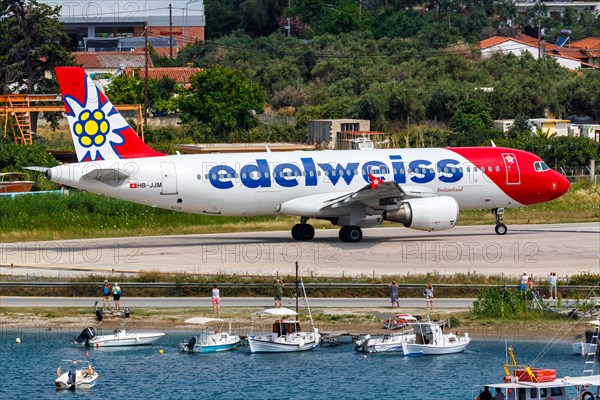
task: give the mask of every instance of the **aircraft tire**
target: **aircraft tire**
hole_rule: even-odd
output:
[[[495,227],[495,232],[499,235],[504,235],[506,234],[508,229],[507,229],[506,225],[501,223],[502,224],[497,224]]]
[[[340,229],[339,236],[341,241],[346,242],[353,243],[360,242],[362,238],[362,229],[358,226],[344,226]]]
[[[304,241],[308,241],[314,238],[315,231],[313,226],[309,224],[295,224],[292,229],[292,236],[295,240]]]

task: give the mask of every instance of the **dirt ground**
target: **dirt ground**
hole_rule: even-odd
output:
[[[75,311],[70,316],[68,310],[32,309],[16,311],[4,310],[0,312],[0,333],[5,334],[16,332],[30,333],[54,331],[63,332],[70,332],[76,335],[85,327],[92,326],[98,331],[111,331],[122,325],[129,330],[150,330],[191,332],[198,330],[198,326],[188,325],[182,321],[195,316],[213,316],[212,310],[199,308],[197,309],[145,309],[137,314],[133,311],[129,318],[105,314],[102,321],[97,321],[95,313],[87,311]],[[546,320],[471,320],[466,312],[447,313],[441,314],[432,313],[429,317],[433,320],[447,320],[451,317],[457,325],[448,327],[452,331],[460,333],[468,332],[474,340],[507,340],[512,342],[526,340],[555,340],[571,341],[574,335],[584,333],[586,326],[585,320],[578,323],[566,319]],[[316,327],[324,334],[336,331],[347,332],[353,335],[390,333],[383,328],[383,320],[389,317],[389,311],[369,310],[362,311],[334,309],[317,309],[312,311]],[[242,335],[263,330],[270,330],[271,320],[254,316],[250,310],[229,309],[217,316],[226,320],[226,330],[231,319],[231,329]],[[301,316],[304,326],[308,325],[308,316]],[[412,315],[426,316],[416,312]]]

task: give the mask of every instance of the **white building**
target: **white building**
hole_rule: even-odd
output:
[[[168,38],[170,34],[169,3],[171,7],[173,27],[173,36],[180,48],[184,44],[198,40],[203,41],[205,25],[204,4],[203,0],[144,0],[110,1],[98,0],[94,1],[82,0],[75,1],[69,0],[38,0],[52,6],[61,6],[61,12],[60,19],[65,25],[67,32],[72,37],[71,50],[84,50],[86,41],[90,39],[108,39],[142,37],[144,32],[144,23],[148,24],[150,36]],[[110,42],[106,50],[119,50]]]

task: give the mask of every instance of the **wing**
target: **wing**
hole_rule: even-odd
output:
[[[291,215],[309,216],[316,217],[338,216],[351,213],[351,209],[361,208],[365,210],[364,214],[369,215],[381,214],[385,210],[389,208],[393,209],[404,200],[413,198],[438,197],[431,189],[425,187],[411,186],[402,186],[392,181],[383,181],[376,186],[368,184],[358,190],[338,193],[333,196],[329,193],[323,193],[296,198],[281,204],[278,208],[278,212]]]
[[[432,189],[425,187],[409,186],[411,185],[402,186],[392,181],[384,181],[374,188],[370,183],[357,191],[334,198],[324,202],[323,208],[340,209],[338,208],[349,207],[360,204],[375,210],[384,208],[385,206],[397,204],[404,200],[414,198],[437,197]]]

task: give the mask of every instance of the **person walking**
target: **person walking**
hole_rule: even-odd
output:
[[[115,283],[112,289],[113,289],[113,297],[116,309],[119,310],[121,309],[120,303],[120,299],[122,294],[121,288],[120,288],[118,283]]]
[[[549,295],[549,299],[556,299],[557,297],[557,277],[555,272],[551,272],[549,278],[549,291],[550,291]]]
[[[424,293],[425,298],[426,296],[426,309],[430,309],[433,310],[433,302],[434,296],[433,291],[433,287],[431,283],[429,283],[426,287]]]
[[[103,308],[106,309],[110,309],[111,306],[110,301],[111,296],[113,292],[112,291],[112,287],[109,285],[108,280],[104,280],[103,289],[102,287],[103,303]]]
[[[216,284],[213,285],[212,293],[212,297],[213,311],[215,314],[219,314],[220,308],[220,300],[221,302],[220,295],[220,291]]]
[[[275,282],[273,286],[274,292],[274,298],[275,306],[276,308],[280,308],[282,307],[282,303],[283,289],[284,285],[283,281],[279,279],[275,279]]]
[[[390,299],[392,304],[392,308],[396,308],[397,306],[399,309],[399,302],[398,291],[399,287],[397,283],[393,280],[389,285],[390,291]]]

